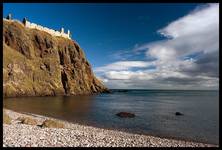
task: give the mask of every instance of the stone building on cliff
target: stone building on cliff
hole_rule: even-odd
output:
[[[61,28],[60,31],[57,31],[43,26],[33,23],[30,22],[26,19],[28,18],[23,18],[23,21],[22,22],[24,26],[28,28],[35,29],[39,30],[44,31],[52,35],[53,36],[58,36],[66,38],[71,39],[71,34],[69,29],[66,34],[64,31],[64,28]],[[6,18],[6,20],[11,21],[15,21],[12,19],[12,15],[10,13]]]

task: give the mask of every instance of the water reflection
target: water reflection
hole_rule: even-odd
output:
[[[94,96],[73,96],[67,97],[63,96],[65,97],[35,97],[15,98],[6,98],[3,103],[4,107],[10,109],[21,112],[30,112],[35,114],[44,115],[51,117],[57,117],[55,118],[71,121],[75,120],[77,121],[82,120],[87,117],[90,112],[91,114],[93,104],[91,103],[94,103]]]
[[[60,119],[99,127],[112,128],[147,134],[159,135],[167,137],[173,137],[189,139],[196,141],[218,144],[219,134],[219,95],[218,91],[185,91],[141,90],[130,90],[127,92],[118,92],[111,94],[103,94],[92,96],[81,96],[59,97],[36,97],[14,98],[8,98],[3,100],[4,107],[21,112],[28,112],[36,114],[43,115]],[[135,113],[136,117],[129,119],[124,119],[118,118],[115,114],[121,111],[123,111]],[[186,114],[182,117],[178,117],[173,114],[178,111]]]

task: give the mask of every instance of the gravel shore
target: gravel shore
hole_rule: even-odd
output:
[[[191,142],[179,140],[161,138],[152,136],[133,134],[119,131],[97,128],[83,125],[75,124],[63,121],[65,128],[42,128],[38,126],[22,124],[18,122],[17,117],[30,117],[37,120],[40,125],[45,119],[53,119],[51,118],[37,115],[20,113],[5,109],[6,113],[12,118],[12,122],[10,125],[6,124],[3,124],[3,147],[218,147],[218,145],[214,145],[201,143]]]

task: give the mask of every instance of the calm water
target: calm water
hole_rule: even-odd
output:
[[[111,94],[104,94],[93,96],[83,96],[61,97],[37,97],[15,98],[8,98],[3,101],[4,107],[21,112],[26,112],[44,115],[82,124],[86,124],[98,127],[113,128],[121,130],[125,130],[130,132],[148,134],[164,137],[170,137],[191,140],[215,144],[219,143],[219,91],[186,91],[164,90],[129,90],[126,92],[115,92]],[[118,118],[115,114],[121,111],[125,111],[135,113],[136,117],[134,118]],[[184,116],[174,116],[177,111],[184,113]]]

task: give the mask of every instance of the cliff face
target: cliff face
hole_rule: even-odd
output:
[[[14,21],[7,21],[3,20],[3,93],[5,97],[24,96],[39,96],[62,95],[71,95],[90,94],[102,92],[107,92],[108,90],[93,74],[90,64],[86,59],[82,50],[77,43],[71,40],[60,37],[55,37],[43,31],[25,28],[20,22]]]

